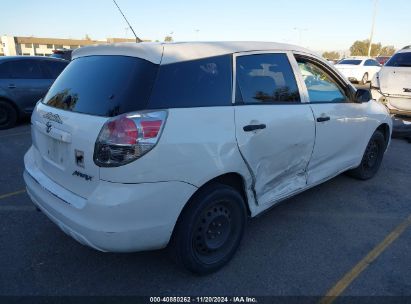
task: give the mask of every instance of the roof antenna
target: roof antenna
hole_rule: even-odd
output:
[[[136,39],[137,44],[138,43],[143,41],[136,35],[136,34],[133,28],[122,11],[119,6],[115,0],[113,0],[114,3],[117,7],[119,11],[129,26],[129,27],[133,33]]]

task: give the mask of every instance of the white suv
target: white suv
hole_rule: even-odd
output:
[[[379,103],[371,100],[369,91],[356,89],[327,62],[307,50],[294,46],[272,43],[238,42],[214,42],[216,43],[126,44],[85,47],[74,52],[73,60],[53,85],[43,100],[37,104],[32,117],[32,146],[26,154],[24,177],[29,195],[37,206],[66,233],[82,243],[101,251],[128,252],[163,248],[169,244],[175,257],[189,270],[202,274],[217,270],[230,260],[239,245],[247,218],[256,216],[279,202],[348,170],[358,179],[367,179],[376,174],[390,140],[392,122],[385,107]]]
[[[396,114],[411,115],[411,46],[408,46],[399,51],[385,64],[381,70],[372,81],[372,91],[373,97],[387,105],[391,113]]]

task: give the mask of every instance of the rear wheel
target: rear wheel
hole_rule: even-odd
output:
[[[368,73],[365,73],[363,76],[362,80],[361,81],[362,86],[363,85],[367,84],[368,80]]]
[[[368,144],[362,159],[360,166],[352,170],[348,171],[348,174],[356,178],[363,180],[367,180],[373,177],[378,171],[382,162],[386,146],[386,142],[384,136],[381,131],[376,131],[373,135],[370,140]]]
[[[17,112],[13,106],[9,103],[5,101],[1,100],[0,101],[0,130],[7,129],[11,128],[16,124],[18,116]]]
[[[174,232],[171,248],[175,259],[187,269],[198,274],[206,274],[216,271],[222,267],[231,259],[238,247],[242,238],[246,219],[246,210],[244,201],[241,195],[234,189],[228,186],[220,184],[213,184],[199,191],[190,202],[181,215]]]

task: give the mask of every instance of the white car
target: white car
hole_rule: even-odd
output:
[[[373,78],[377,72],[381,69],[381,65],[374,59],[365,57],[352,57],[350,58],[346,58],[337,63],[335,66],[342,74],[352,82],[357,82],[363,84],[365,84]]]
[[[391,113],[398,114],[411,115],[411,45],[399,51],[383,66],[381,70],[372,81],[372,91],[373,97],[387,105]]]
[[[308,50],[295,46],[273,43],[239,42],[208,42],[210,43],[124,44],[85,47],[74,51],[73,60],[53,85],[43,100],[37,104],[32,117],[32,146],[25,156],[25,180],[28,193],[36,206],[65,232],[83,244],[101,251],[128,252],[164,248],[169,244],[178,260],[189,270],[203,274],[217,270],[231,259],[241,240],[247,216],[254,217],[283,200],[347,171],[359,179],[369,179],[376,174],[390,140],[392,122],[385,107],[372,99],[368,90],[357,90],[328,63]]]

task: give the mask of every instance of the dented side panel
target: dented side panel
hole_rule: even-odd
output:
[[[235,106],[236,130],[236,136],[240,150],[251,171],[254,178],[254,187],[259,205],[265,205],[277,200],[306,186],[306,171],[314,147],[315,137],[315,124],[313,114],[308,104],[296,104],[292,105],[265,105]],[[244,125],[265,124],[266,129],[246,133],[243,129]]]

